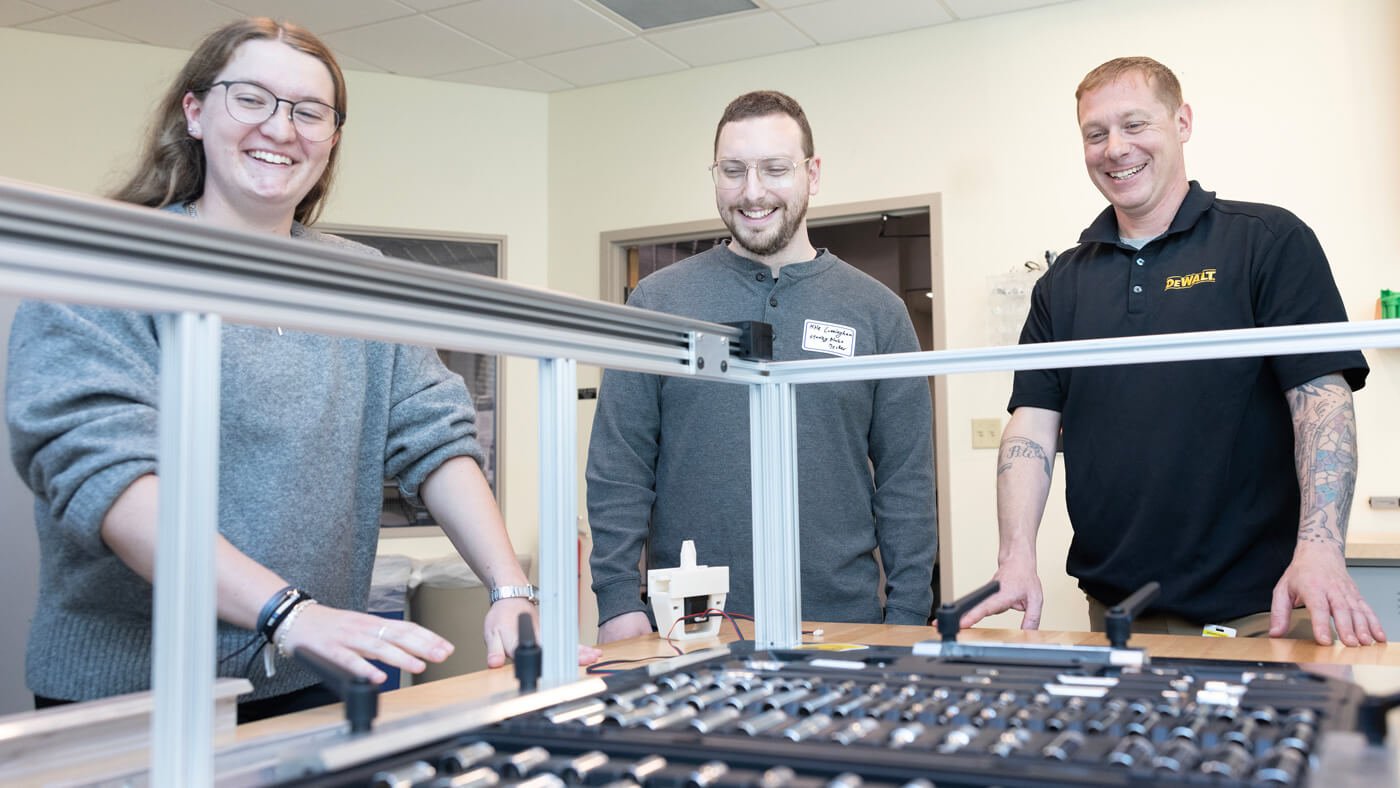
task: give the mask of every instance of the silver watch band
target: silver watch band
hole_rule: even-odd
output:
[[[503,599],[514,598],[523,598],[534,604],[538,605],[537,589],[532,585],[512,585],[492,587],[490,591],[490,600],[492,604]]]

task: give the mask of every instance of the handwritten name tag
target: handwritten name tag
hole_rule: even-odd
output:
[[[854,353],[856,331],[853,327],[807,319],[804,323],[804,333],[802,346],[804,350],[851,358]]]

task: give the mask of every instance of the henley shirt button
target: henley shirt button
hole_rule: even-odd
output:
[[[775,298],[771,298],[769,302],[770,306],[773,307],[777,307],[778,305],[778,300]]]
[[[765,281],[765,274],[761,272],[756,273],[756,281],[760,282]]]
[[[1142,266],[1146,263],[1145,262],[1142,258],[1136,258],[1135,262],[1138,266]]]
[[[1136,293],[1141,293],[1143,289],[1141,286],[1134,286],[1133,288],[1133,292]]]

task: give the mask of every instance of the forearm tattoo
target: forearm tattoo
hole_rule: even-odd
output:
[[[1354,410],[1349,387],[1340,375],[1328,375],[1289,390],[1287,396],[1294,423],[1295,457],[1301,500],[1299,540],[1332,545],[1343,551],[1357,473],[1357,441]]]
[[[1001,449],[997,474],[1001,475],[1011,467],[1014,460],[1022,458],[1038,461],[1042,466],[1047,479],[1052,475],[1052,461],[1043,448],[1038,443],[1023,437],[1013,436],[1007,438]]]

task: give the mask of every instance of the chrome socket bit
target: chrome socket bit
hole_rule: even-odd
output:
[[[776,693],[776,688],[770,684],[763,684],[723,700],[725,704],[737,709],[742,709],[753,703],[760,701]]]
[[[1083,746],[1085,739],[1084,735],[1078,731],[1068,730],[1062,732],[1053,739],[1042,748],[1042,755],[1047,758],[1063,761],[1068,761]]]
[[[487,742],[475,742],[450,751],[439,756],[439,769],[448,774],[455,774],[465,771],[495,755],[495,748]]]
[[[1255,782],[1274,783],[1288,785],[1296,785],[1306,767],[1307,757],[1295,749],[1275,749],[1270,752],[1254,776]]]
[[[425,761],[418,761],[395,769],[377,772],[371,777],[370,784],[371,788],[411,788],[415,785],[432,779],[437,776],[437,769]]]
[[[1175,774],[1185,774],[1193,771],[1202,758],[1201,752],[1195,743],[1182,739],[1177,739],[1164,744],[1162,750],[1153,758],[1152,765],[1154,769]]]
[[[786,713],[779,709],[771,709],[737,724],[737,729],[750,736],[757,736],[781,725],[789,719]]]
[[[807,717],[783,730],[782,735],[792,741],[797,742],[805,740],[820,733],[830,727],[832,723],[832,719],[830,715],[823,713],[815,713]]]
[[[855,721],[833,735],[832,739],[842,745],[848,745],[860,740],[871,734],[880,727],[879,720],[869,717],[865,717]]]
[[[940,743],[937,749],[941,753],[948,754],[957,752],[969,746],[981,731],[976,726],[964,724],[948,732]]]
[[[643,698],[655,694],[660,688],[654,683],[646,683],[633,689],[605,695],[602,698],[607,704],[625,709],[630,709]]]
[[[567,783],[577,784],[585,781],[589,774],[608,763],[610,757],[602,751],[594,750],[582,754],[566,761],[560,771],[562,776]]]
[[[732,706],[723,706],[690,721],[690,727],[703,734],[715,731],[741,718],[743,714],[741,710]]]
[[[1155,753],[1153,746],[1148,740],[1141,736],[1132,735],[1122,738],[1118,743],[1108,754],[1107,759],[1109,763],[1130,768],[1136,766],[1150,764]]]
[[[915,741],[927,731],[926,726],[919,722],[909,722],[890,731],[887,741],[887,746],[893,749],[899,749],[907,746]]]
[[[490,767],[482,766],[454,776],[441,778],[429,784],[433,788],[492,788],[500,783],[501,779],[498,773]]]
[[[695,706],[685,704],[674,707],[660,716],[645,720],[642,724],[650,730],[662,730],[682,724],[696,717],[699,712]]]
[[[718,782],[729,770],[729,766],[724,762],[715,760],[703,763],[692,772],[687,782],[687,788],[706,788]]]
[[[1218,775],[1230,779],[1242,779],[1250,773],[1254,760],[1250,753],[1238,744],[1227,744],[1213,752],[1200,766],[1200,770],[1205,773]]]
[[[1023,728],[1010,728],[999,735],[996,742],[991,746],[990,751],[993,755],[1004,758],[1021,751],[1031,738],[1031,733]]]

